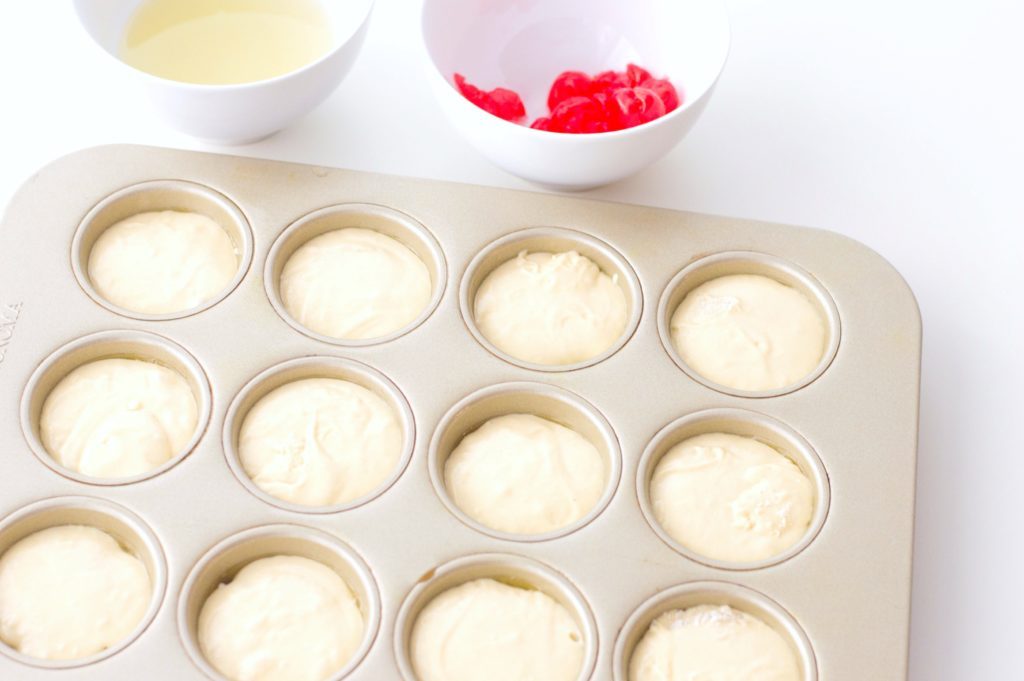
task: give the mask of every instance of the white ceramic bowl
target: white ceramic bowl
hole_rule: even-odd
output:
[[[323,3],[333,29],[335,44],[332,50],[320,59],[300,69],[278,77],[249,83],[222,85],[191,84],[162,78],[134,69],[118,59],[118,63],[139,80],[159,113],[169,126],[200,139],[225,144],[239,144],[257,140],[280,130],[318,105],[338,86],[355,61],[364,39],[373,0],[328,0]],[[134,11],[144,0],[75,0],[75,7],[82,25],[100,47],[116,58],[127,25]]]
[[[583,189],[617,181],[644,168],[674,147],[697,120],[726,61],[730,38],[728,15],[723,0],[456,0],[424,0],[422,34],[431,85],[444,112],[456,129],[488,159],[511,173],[540,184],[561,189]],[[534,130],[493,117],[466,100],[452,85],[453,72],[460,72],[472,83],[486,89],[503,85],[521,94],[530,120],[548,113],[546,101],[551,82],[564,70],[579,70],[593,74],[606,69],[623,70],[629,61],[649,69],[657,77],[668,76],[683,95],[683,105],[664,117],[633,129],[597,134],[565,134]]]

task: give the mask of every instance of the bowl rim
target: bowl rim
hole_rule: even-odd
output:
[[[419,48],[435,87],[444,86],[454,94],[467,106],[487,117],[522,130],[538,139],[540,135],[549,140],[563,140],[566,144],[582,139],[616,139],[638,134],[642,131],[654,130],[681,116],[685,112],[703,103],[715,88],[723,73],[732,48],[732,26],[730,10],[725,0],[710,0],[718,9],[724,21],[724,49],[715,74],[706,87],[701,90],[697,96],[684,100],[676,109],[658,118],[640,125],[620,130],[590,133],[565,133],[534,129],[529,126],[506,120],[485,111],[471,102],[459,93],[453,85],[452,81],[441,72],[428,47],[424,28],[429,0],[422,0],[419,21]]]
[[[92,31],[87,28],[81,10],[81,0],[75,0],[74,5],[76,17],[80,26],[91,42],[96,47],[104,54],[122,67],[152,82],[189,91],[203,92],[226,91],[243,91],[278,83],[310,71],[331,59],[356,39],[367,25],[377,0],[356,0],[365,4],[365,10],[359,20],[354,23],[350,32],[336,36],[332,48],[316,59],[298,68],[270,78],[238,83],[196,83],[171,79],[156,75],[133,66],[122,59],[115,53],[109,51],[97,40]]]

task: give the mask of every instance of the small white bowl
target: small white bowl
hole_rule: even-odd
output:
[[[335,44],[332,50],[317,61],[282,76],[248,83],[221,85],[195,84],[161,78],[130,67],[118,58],[121,42],[130,19],[142,0],[74,0],[80,22],[96,43],[138,78],[161,116],[170,127],[200,139],[223,144],[243,144],[263,138],[285,127],[320,104],[340,83],[355,61],[363,42],[374,0],[334,0],[322,3],[333,28]]]
[[[422,44],[428,64],[428,79],[445,114],[460,133],[493,163],[518,176],[552,188],[578,190],[614,182],[639,171],[675,147],[699,117],[724,66],[730,43],[728,13],[722,0],[504,0],[425,0],[422,17]],[[513,89],[522,95],[530,121],[548,113],[546,102],[550,85],[561,71],[578,70],[593,74],[607,69],[623,70],[629,61],[649,69],[657,77],[669,77],[683,96],[683,105],[669,114],[644,125],[620,131],[594,134],[564,134],[535,130],[499,119],[470,103],[455,88],[451,81],[455,71],[485,90],[500,86]]]

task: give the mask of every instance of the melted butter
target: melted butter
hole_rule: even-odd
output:
[[[322,57],[330,50],[333,40],[327,15],[319,0],[147,0],[138,9],[129,22],[120,50],[120,58],[131,66],[163,78],[198,84],[235,84],[270,79],[299,69]]]

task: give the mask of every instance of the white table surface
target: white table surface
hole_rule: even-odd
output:
[[[842,3],[813,0],[731,0],[735,41],[726,71],[704,117],[685,141],[658,164],[630,180],[589,193],[602,198],[826,228],[852,236],[879,251],[903,273],[920,299],[925,332],[910,679],[915,681],[1019,678],[1024,551],[1024,450],[1020,433],[1024,409],[1019,386],[1024,384],[1024,79],[1023,4],[1014,0],[862,0]],[[39,166],[74,149],[116,141],[218,151],[160,127],[112,63],[80,30],[69,2],[4,2],[0,15],[0,203]],[[260,143],[224,150],[245,155],[517,188],[530,187],[489,164],[450,129],[430,97],[411,45],[417,30],[417,0],[379,0],[366,47],[349,79],[324,105],[291,128]],[[408,91],[401,111],[387,94],[400,82]]]

